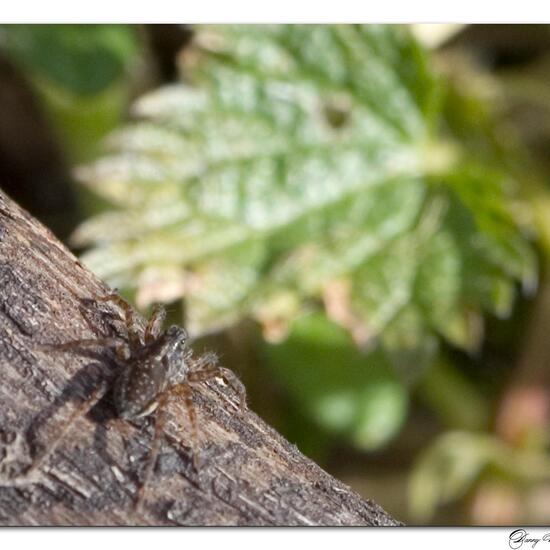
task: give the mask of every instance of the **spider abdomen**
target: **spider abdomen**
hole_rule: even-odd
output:
[[[113,393],[114,405],[120,418],[127,419],[133,419],[150,414],[155,408],[155,402],[159,395],[166,387],[166,368],[164,364],[155,358],[150,358],[128,365],[121,371],[114,384]]]

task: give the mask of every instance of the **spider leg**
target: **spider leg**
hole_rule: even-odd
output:
[[[143,480],[140,485],[137,494],[134,506],[134,511],[137,515],[140,511],[146,495],[146,490],[148,485],[159,453],[162,436],[166,420],[165,406],[168,397],[166,394],[161,396],[158,402],[157,413],[154,418],[154,422],[155,426],[153,440],[147,463]]]
[[[129,303],[124,300],[123,298],[116,294],[112,293],[102,297],[95,298],[95,302],[111,302],[118,306],[124,312],[124,321],[127,328],[130,347],[132,351],[138,349],[141,345],[141,340],[139,326],[136,321],[136,318],[133,310]]]
[[[169,392],[172,396],[179,396],[183,398],[183,402],[189,418],[191,430],[192,455],[193,467],[197,473],[199,470],[199,456],[196,447],[198,440],[198,429],[196,412],[192,397],[192,391],[186,382],[175,386],[170,389]]]
[[[200,356],[191,360],[190,359],[191,367],[192,371],[201,371],[208,367],[218,367],[218,357],[216,353],[212,352],[206,352]]]
[[[76,407],[62,429],[49,444],[47,448],[35,458],[30,466],[24,473],[17,477],[20,479],[28,479],[41,467],[54,452],[58,446],[65,438],[73,428],[76,421],[87,414],[101,399],[107,391],[108,385],[104,383],[92,393],[89,398],[84,400],[80,406]]]
[[[107,338],[85,339],[77,340],[61,343],[48,343],[38,344],[37,348],[45,351],[49,350],[68,351],[90,346],[97,346],[113,348],[118,358],[123,360],[129,357],[129,350],[126,342],[120,338],[106,337]]]
[[[206,359],[200,358],[194,365],[198,365],[197,369],[188,373],[188,382],[200,382],[209,380],[217,377],[221,378],[228,383],[238,396],[239,404],[241,410],[244,410],[246,406],[246,391],[244,386],[235,374],[229,369],[220,366],[215,363],[207,363],[208,356],[213,354],[205,354]]]
[[[152,476],[160,448],[163,433],[167,418],[166,407],[170,399],[177,395],[182,397],[191,423],[192,439],[192,458],[194,470],[198,472],[199,467],[198,456],[195,448],[195,444],[198,439],[198,433],[196,413],[192,398],[191,388],[185,383],[182,383],[171,388],[162,394],[158,402],[157,411],[157,415],[154,420],[155,424],[154,436],[143,479],[138,490],[134,507],[134,511],[136,514],[140,512],[146,495],[146,491]]]
[[[164,321],[166,317],[166,311],[160,304],[156,304],[153,309],[151,317],[147,325],[145,330],[144,337],[145,343],[149,343],[158,338],[161,332]]]

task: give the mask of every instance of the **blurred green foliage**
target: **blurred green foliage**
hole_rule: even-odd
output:
[[[128,76],[140,53],[136,29],[127,25],[81,25],[0,25],[0,48],[23,72],[36,92],[49,119],[71,161],[82,161],[93,157],[98,151],[98,146],[102,137],[120,123],[128,102],[132,83]]]
[[[83,261],[114,286],[133,292],[142,308],[155,301],[185,300],[186,326],[194,337],[224,328],[249,315],[259,321],[269,339],[285,341],[266,349],[269,363],[300,408],[326,430],[340,433],[362,449],[376,449],[391,440],[404,422],[410,385],[432,365],[441,341],[473,353],[481,344],[484,312],[503,318],[509,317],[518,284],[533,290],[537,277],[536,261],[524,227],[517,222],[512,204],[519,203],[513,175],[499,167],[496,138],[488,131],[472,140],[471,124],[462,126],[448,116],[447,101],[459,101],[429,68],[428,58],[404,27],[386,26],[272,26],[200,27],[190,62],[183,67],[186,82],[160,89],[140,99],[134,109],[139,119],[111,136],[105,156],[79,171],[80,178],[116,208],[86,221],[73,237],[76,245],[90,247]]]
[[[7,25],[2,28],[2,45],[14,60],[20,64],[31,74],[48,80],[71,93],[82,96],[98,94],[123,75],[128,61],[136,54],[137,46],[134,32],[130,27],[122,25]]]
[[[402,426],[407,412],[408,394],[387,357],[380,351],[370,354],[367,367],[363,356],[344,329],[320,314],[310,314],[293,322],[288,338],[280,344],[265,344],[265,355],[272,366],[273,376],[288,388],[303,414],[308,415],[317,422],[319,426],[339,435],[347,437],[358,447],[365,450],[376,449],[391,439]]]
[[[413,514],[416,520],[425,521],[431,518],[437,505],[449,503],[465,495],[482,473],[488,474],[494,478],[499,477],[522,484],[550,478],[550,458],[538,450],[514,448],[507,445],[497,438],[486,433],[451,431],[438,438],[435,443],[423,452],[411,477],[410,488],[410,497]]]

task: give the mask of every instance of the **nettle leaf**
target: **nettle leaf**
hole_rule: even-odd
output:
[[[379,338],[400,364],[405,357],[429,357],[436,346],[435,334],[462,348],[473,350],[480,343],[483,311],[504,317],[509,314],[517,282],[532,288],[536,271],[533,252],[507,206],[513,183],[501,174],[480,169],[457,142],[447,146],[450,137],[440,134],[442,111],[438,80],[430,73],[427,57],[402,26],[296,25],[199,27],[192,62],[185,67],[186,82],[162,88],[138,101],[134,111],[139,119],[110,138],[108,154],[94,164],[81,169],[79,175],[92,189],[116,205],[116,209],[85,222],[75,234],[74,244],[90,247],[83,261],[113,285],[136,292],[143,307],[156,299],[181,296],[185,301],[188,327],[193,336],[220,329],[247,315],[258,319],[270,334],[282,336],[292,320],[324,302],[329,317],[343,325],[362,345]]]

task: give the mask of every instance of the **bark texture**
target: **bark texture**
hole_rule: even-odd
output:
[[[108,392],[88,413],[77,414],[102,387],[109,387],[115,368],[111,350],[99,348],[73,351],[51,350],[40,344],[62,343],[79,339],[111,336],[121,329],[114,305],[93,303],[90,299],[104,295],[110,290],[90,272],[46,229],[0,192],[0,523],[6,525],[321,525],[398,525],[377,504],[365,500],[317,466],[251,411],[240,412],[232,390],[218,380],[202,384],[193,395],[198,415],[200,470],[193,470],[189,443],[190,431],[185,408],[172,404],[161,447],[141,512],[134,512],[135,495],[145,470],[153,436],[153,417],[130,422],[115,417]],[[39,456],[48,456],[31,475],[24,475]],[[59,438],[68,425],[72,428]],[[43,454],[55,447],[50,455]]]

